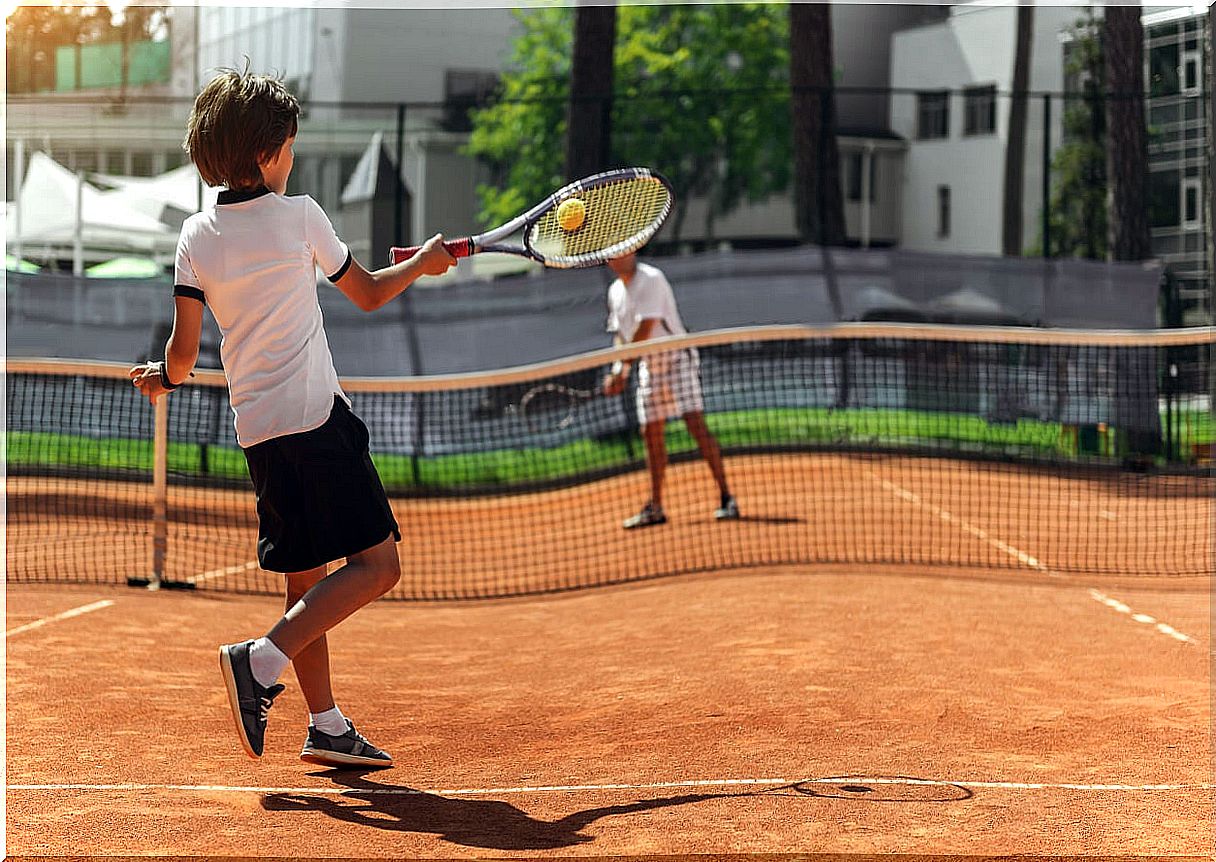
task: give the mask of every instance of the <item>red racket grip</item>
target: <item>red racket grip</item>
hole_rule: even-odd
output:
[[[444,242],[442,246],[455,258],[468,257],[474,253],[474,245],[471,237],[466,237]],[[414,246],[405,248],[395,247],[391,248],[391,264],[397,264],[409,259],[420,250],[422,246]]]

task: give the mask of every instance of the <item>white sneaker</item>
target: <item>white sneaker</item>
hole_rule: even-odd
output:
[[[666,517],[661,507],[648,501],[639,513],[625,520],[623,524],[624,529],[632,529],[666,523]]]
[[[740,518],[740,512],[736,501],[733,496],[729,496],[724,500],[722,505],[714,511],[714,517],[719,520],[736,520]]]

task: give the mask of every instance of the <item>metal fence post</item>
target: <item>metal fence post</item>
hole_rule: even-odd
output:
[[[167,454],[168,432],[168,396],[162,396],[154,404],[154,435],[153,440],[154,454],[153,477],[153,554],[152,571],[149,578],[148,589],[159,589],[164,578],[167,549]]]
[[[1051,159],[1050,145],[1051,139],[1051,93],[1043,92],[1043,144],[1042,167],[1042,216],[1043,258],[1051,258],[1051,229],[1050,225],[1051,205],[1050,197],[1051,179],[1050,169]]]
[[[412,237],[403,237],[404,227],[404,188],[403,170],[406,103],[398,103],[396,117],[396,150],[394,216],[394,242],[412,246]],[[402,318],[407,332],[412,376],[421,375],[422,363],[417,326],[413,311],[412,292],[408,290],[400,299]],[[410,459],[413,484],[417,486],[421,484],[419,458],[422,446],[422,437],[424,429],[424,405],[425,393],[415,393],[413,397],[414,407],[414,429]]]
[[[404,183],[402,175],[403,167],[404,131],[406,104],[398,103],[396,114],[396,138],[395,143],[396,157],[394,193],[394,242],[406,245],[411,245],[407,238],[402,236],[403,231]]]

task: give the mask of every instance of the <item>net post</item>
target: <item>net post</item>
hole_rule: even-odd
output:
[[[149,578],[148,589],[153,590],[159,589],[164,578],[165,564],[167,548],[167,455],[168,433],[168,396],[163,396],[156,400],[154,410],[154,422],[153,507],[153,557],[152,570]]]

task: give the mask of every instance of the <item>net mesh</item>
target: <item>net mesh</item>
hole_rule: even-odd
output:
[[[402,528],[402,579],[391,595],[398,598],[439,599],[509,596],[616,583],[688,572],[786,564],[970,568],[1157,578],[1208,574],[1212,571],[1213,423],[1210,329],[1123,336],[878,324],[815,330],[789,327],[712,333],[593,354],[529,369],[443,378],[355,379],[344,381],[356,413],[369,425],[375,461]],[[150,577],[155,514],[153,412],[127,382],[125,366],[8,361],[8,580],[113,583]],[[169,396],[164,582],[214,590],[278,593],[282,578],[260,570],[255,559],[256,514],[243,456],[235,443],[222,374],[201,372],[196,381]],[[668,422],[663,526],[625,532],[621,522],[639,509],[651,491],[637,421],[639,394],[685,407],[694,395],[662,377],[658,351],[677,348],[700,353],[695,395],[724,457],[726,475],[743,515],[739,520],[717,521],[718,489],[685,422]],[[580,400],[568,425],[537,432],[518,408],[523,394],[545,383],[592,391],[614,358],[641,358],[623,395]]]
[[[561,199],[532,226],[525,238],[529,246],[544,258],[546,265],[562,268],[588,265],[638,249],[655,233],[670,210],[672,201],[668,187],[654,176],[640,175],[604,181],[578,191]],[[559,217],[562,205],[575,200],[582,204],[583,216],[563,226]]]

